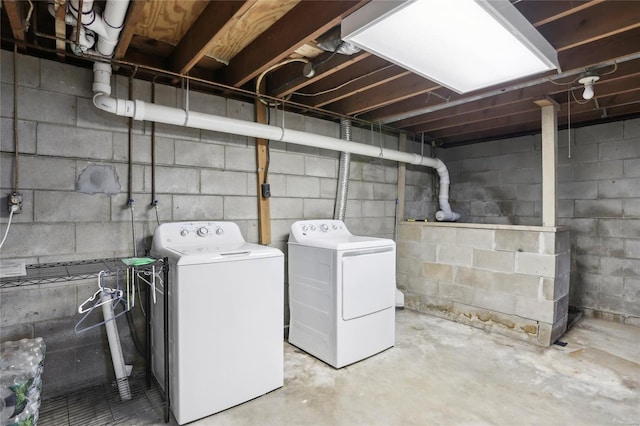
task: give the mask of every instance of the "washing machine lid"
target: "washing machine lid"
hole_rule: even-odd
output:
[[[246,242],[242,235],[238,226],[232,222],[195,221],[197,222],[181,222],[163,223],[156,228],[153,239],[151,254],[155,257],[167,257],[180,265],[222,262],[223,261],[236,261],[261,257],[283,256],[282,252],[274,248]]]
[[[169,247],[156,251],[155,256],[163,257],[166,256],[171,260],[175,261],[178,265],[186,265],[207,264],[221,262],[241,261],[260,258],[266,258],[284,256],[280,250],[274,248],[251,243],[244,243],[238,244],[218,246],[183,246]]]
[[[334,250],[351,250],[376,247],[395,246],[395,241],[388,239],[363,236],[356,236],[350,233],[343,221],[338,220],[309,220],[295,222],[291,227],[291,232],[288,240],[289,245],[294,245],[323,248]]]

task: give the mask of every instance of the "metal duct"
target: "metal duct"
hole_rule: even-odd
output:
[[[350,153],[342,151],[340,155],[336,200],[334,215],[334,219],[344,221],[347,204],[348,188],[350,169]],[[341,128],[341,139],[348,141],[351,141],[351,133],[352,127],[351,120],[347,119],[342,119],[340,124]]]

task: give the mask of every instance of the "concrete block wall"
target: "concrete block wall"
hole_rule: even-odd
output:
[[[128,176],[128,120],[99,111],[92,104],[92,70],[26,56],[18,55],[19,191],[24,195],[23,212],[15,215],[2,254],[3,259],[23,258],[27,264],[126,256],[133,255],[131,211],[128,207],[127,187],[132,184],[138,255],[148,250],[158,221],[229,220],[237,223],[247,241],[258,242],[256,161],[255,144],[252,138],[157,124],[155,185],[158,210],[151,207],[151,124],[134,121],[131,183]],[[110,368],[102,331],[87,335],[75,335],[72,330],[79,316],[75,314],[78,305],[94,292],[95,282],[75,282],[47,285],[0,289],[0,340],[7,340],[41,335],[49,347],[44,388],[52,392],[89,380],[104,380]],[[271,206],[272,245],[285,252],[290,226],[295,220],[333,217],[339,153],[272,142],[269,176],[272,191]],[[345,219],[352,233],[393,238],[397,175],[397,164],[352,156],[349,198]],[[1,51],[0,157],[0,212],[4,230],[8,214],[6,196],[13,191],[15,163],[13,136],[14,107],[13,52]],[[191,92],[190,109],[254,121],[254,104]],[[283,118],[286,127],[339,138],[339,123],[288,113]],[[397,137],[354,127],[352,140],[398,149]],[[181,106],[183,94],[174,87],[156,86],[156,101],[162,105]],[[133,80],[134,99],[151,100],[151,83]],[[113,95],[128,97],[128,79],[113,77]],[[119,324],[128,359],[133,357],[126,323]],[[271,122],[282,124],[282,111],[271,110]]]
[[[408,308],[430,313],[490,331],[549,346],[565,331],[567,325],[570,261],[569,229],[494,225],[419,223],[404,222],[399,227],[397,285],[405,292],[405,303]]]
[[[631,324],[640,325],[640,219],[640,119],[631,119],[559,132],[558,149],[558,224],[570,226],[572,247],[570,304],[582,309],[588,314]],[[437,153],[449,166],[452,184],[450,194],[452,207],[466,216],[465,220],[473,223],[541,225],[541,145],[539,134],[446,149],[438,149]]]

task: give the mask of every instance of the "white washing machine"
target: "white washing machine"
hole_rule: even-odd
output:
[[[183,222],[160,224],[154,233],[152,255],[156,257],[168,257],[170,266],[169,301],[169,381],[171,410],[179,424],[187,423],[232,407],[283,386],[284,263],[283,253],[277,249],[245,242],[237,225],[231,222]],[[164,383],[163,299],[160,295],[152,311],[152,329],[153,373],[160,384]]]
[[[376,354],[393,346],[395,341],[395,246],[394,240],[352,235],[341,220],[310,220],[297,222],[292,225],[288,245],[288,273],[290,315],[289,338],[290,343],[336,368],[340,368]]]

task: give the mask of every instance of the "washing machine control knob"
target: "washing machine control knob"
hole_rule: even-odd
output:
[[[189,232],[187,229],[183,229],[180,231],[180,235],[183,237],[184,237],[188,236]]]
[[[305,232],[308,230],[308,227],[305,225],[302,226],[302,231]]]
[[[337,230],[338,228],[338,226],[334,224],[333,226],[332,226],[334,230]]]
[[[322,224],[320,227],[320,228],[323,232],[327,232],[329,230],[329,226],[326,224]]]
[[[203,237],[207,235],[208,235],[209,231],[208,228],[204,227],[200,227],[197,231],[198,236]]]
[[[218,235],[222,235],[224,232],[225,231],[221,228],[217,228],[216,230],[216,234]]]
[[[315,231],[316,230],[316,226],[315,225],[311,225],[310,228],[311,231]]]

